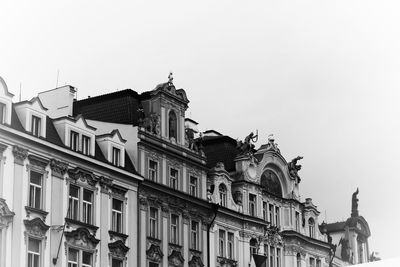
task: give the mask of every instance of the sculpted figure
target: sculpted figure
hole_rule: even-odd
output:
[[[358,201],[359,201],[357,197],[358,193],[359,193],[359,189],[357,187],[357,190],[353,193],[352,198],[352,211],[351,216],[353,217],[357,217],[358,215]]]
[[[254,149],[255,145],[251,143],[257,142],[258,138],[258,134],[255,135],[252,131],[244,140],[243,142],[241,141],[237,141],[237,148],[238,148],[240,152],[238,153],[243,154],[245,154],[250,152]]]
[[[295,158],[288,164],[288,166],[290,175],[294,178],[298,178],[298,172],[301,168],[301,165],[299,165],[296,163],[304,157],[299,156]]]

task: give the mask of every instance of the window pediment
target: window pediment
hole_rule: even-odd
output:
[[[0,198],[0,229],[5,226],[6,227],[12,221],[15,214],[15,213],[10,210],[4,199]]]
[[[184,259],[180,251],[174,249],[168,257],[168,261],[170,266],[180,267],[183,266],[184,260]]]
[[[97,182],[97,180],[95,176],[92,172],[87,171],[81,168],[78,167],[74,169],[68,171],[69,177],[69,178],[74,180],[77,181],[79,180],[86,183],[91,186],[95,186]]]
[[[157,262],[161,262],[161,261],[163,257],[164,256],[162,251],[159,245],[151,244],[150,248],[146,251],[147,259]]]
[[[65,232],[65,236],[69,245],[89,249],[95,249],[100,240],[95,238],[93,235],[91,235],[88,229],[81,227],[71,232]]]
[[[31,236],[39,238],[44,238],[46,234],[46,233],[50,227],[51,226],[46,225],[40,218],[35,218],[31,220],[24,220],[24,224],[26,228],[27,232],[28,235]]]
[[[112,243],[109,243],[108,246],[111,253],[114,257],[123,258],[125,258],[127,253],[128,252],[130,248],[125,245],[123,241],[119,240]]]

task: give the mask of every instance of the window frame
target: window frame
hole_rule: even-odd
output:
[[[200,246],[200,234],[199,230],[200,228],[200,224],[199,222],[195,220],[191,220],[190,227],[190,248],[196,250],[198,250]],[[194,230],[193,227],[195,224],[196,228]]]
[[[0,124],[4,125],[6,121],[6,119],[7,113],[6,115],[7,109],[7,105],[5,103],[1,102],[0,103]]]
[[[179,215],[172,213],[170,215],[170,236],[169,242],[172,244],[180,245],[180,237],[179,233],[180,227],[180,219]],[[173,224],[173,217],[177,218],[175,224]],[[175,228],[174,230],[172,229]],[[174,234],[175,232],[175,236]]]
[[[31,131],[32,135],[37,136],[35,137],[40,137],[41,135],[41,129],[42,125],[41,124],[42,118],[38,116],[34,115],[31,115]]]
[[[28,235],[28,240],[26,248],[27,254],[26,253],[27,257],[26,259],[27,261],[27,266],[30,267],[41,267],[42,265],[42,256],[43,252],[42,247],[42,239],[37,238],[29,236]],[[36,240],[34,241],[38,242],[38,252],[32,251],[29,250],[29,242],[32,240]],[[38,265],[34,266],[36,265],[32,262],[31,266],[29,263],[29,255],[38,256]]]
[[[43,171],[39,171],[31,168],[29,171],[29,184],[28,197],[28,201],[27,205],[28,207],[40,210],[44,210],[44,203],[45,205],[44,196],[44,185],[45,179]],[[40,185],[36,184],[37,183],[32,183],[32,173],[37,173],[40,177]],[[36,199],[37,195],[36,193],[36,189],[40,189],[39,202],[39,207],[36,207]],[[32,196],[31,195],[32,190],[31,192],[32,186],[34,189],[34,198],[35,198],[33,203],[31,203]]]
[[[169,187],[170,187],[176,190],[179,190],[179,170],[177,168],[173,167],[169,167]],[[172,171],[176,171],[176,177],[172,176]],[[173,180],[175,184],[174,186],[171,185]]]
[[[197,197],[199,196],[198,191],[199,191],[198,187],[199,181],[198,177],[193,175],[189,175],[189,194],[195,197]],[[192,183],[192,178],[195,182],[196,183]]]
[[[218,187],[220,202],[219,204],[224,207],[227,207],[227,194],[228,196],[227,190],[228,192],[227,187],[224,183],[220,183],[219,187]]]
[[[95,214],[96,205],[95,204],[95,198],[96,194],[95,193],[95,189],[88,188],[88,187],[77,184],[69,183],[68,190],[68,207],[69,211],[67,215],[67,218],[84,223],[90,225],[95,225],[96,221]],[[92,194],[92,198],[90,220],[91,221],[87,220],[87,216],[84,215],[84,204],[89,202],[83,199],[84,197],[84,191],[88,191]],[[73,203],[77,202],[77,215],[75,219],[72,215],[75,214],[71,208],[71,202],[72,204],[71,198],[73,201]],[[78,197],[74,196],[71,196],[71,187],[76,187],[78,190]],[[86,222],[85,220],[86,217]]]
[[[124,210],[125,205],[125,201],[119,198],[113,197],[111,199],[111,230],[117,233],[122,233],[126,232],[124,231],[125,223],[124,225],[125,213],[125,208]],[[121,211],[114,209],[114,204],[113,206],[114,201],[119,201],[121,205]],[[120,215],[120,223],[119,227],[117,223],[115,226],[114,221],[114,214],[115,214],[117,221],[118,224],[118,215]]]
[[[255,194],[249,193],[249,203],[248,208],[249,206],[249,210],[248,212],[250,216],[256,217],[257,215],[257,195]],[[250,198],[254,197],[254,199],[253,200]]]
[[[79,133],[73,130],[70,130],[70,135],[69,146],[72,151],[80,152],[79,151]]]
[[[220,257],[226,257],[226,240],[225,242],[226,236],[226,231],[222,229],[219,229],[218,234],[218,252]]]
[[[116,166],[121,166],[121,148],[120,148],[113,146],[112,147],[112,154],[111,163]]]
[[[95,251],[92,251],[80,248],[73,246],[67,246],[67,252],[66,259],[67,267],[94,267],[95,265]],[[84,264],[83,261],[83,254],[86,253],[90,254],[91,258],[91,265]],[[77,260],[78,261],[74,262],[69,259],[70,255],[70,250],[75,250],[77,253]]]
[[[84,134],[82,134],[81,141],[81,152],[85,155],[91,155],[91,137],[88,136]]]
[[[233,232],[229,232],[228,230],[227,237],[227,258],[230,259],[234,259],[235,257],[235,237]],[[229,238],[232,237],[232,239]]]
[[[159,172],[159,163],[158,161],[151,158],[149,158],[148,161],[148,178],[149,180],[154,182],[158,182]],[[155,163],[156,169],[151,168],[151,162]],[[152,178],[153,174],[152,176],[153,173],[155,177],[155,179]]]
[[[159,209],[154,207],[149,207],[149,228],[148,236],[152,238],[158,239],[159,237]],[[155,216],[153,219],[152,214],[152,209],[154,212]],[[154,227],[153,225],[154,223]]]
[[[309,237],[314,238],[315,238],[315,222],[314,218],[310,217],[308,220],[309,233]],[[311,222],[313,223],[310,223]]]

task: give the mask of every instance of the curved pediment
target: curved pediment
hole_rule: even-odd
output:
[[[363,235],[363,236],[368,237],[371,235],[370,229],[368,224],[366,220],[361,216],[356,216],[358,217],[350,217],[346,222],[346,226],[351,227],[356,229],[356,231]]]
[[[12,98],[14,95],[8,91],[8,87],[3,78],[0,75],[0,86],[2,95]]]
[[[116,241],[108,244],[109,249],[111,253],[112,254],[117,257],[123,258],[127,256],[126,255],[130,248],[126,246],[122,240],[118,240]]]
[[[33,236],[35,236],[41,238],[45,236],[50,226],[46,225],[40,218],[35,218],[31,220],[24,220],[24,223],[28,233]]]
[[[69,244],[80,247],[88,249],[95,249],[100,240],[95,238],[89,231],[88,229],[81,227],[73,231],[69,232],[65,232],[65,236]]]

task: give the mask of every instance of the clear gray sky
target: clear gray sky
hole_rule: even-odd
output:
[[[59,69],[59,85],[70,84],[78,88],[78,99],[128,88],[141,92],[152,89],[159,83],[167,81],[168,72],[173,70],[175,86],[185,89],[191,102],[188,116],[199,122],[201,130],[214,129],[241,140],[251,131],[258,129],[260,136],[257,146],[267,142],[268,134],[273,133],[283,155],[289,160],[298,155],[302,155],[301,186],[302,198],[311,197],[321,212],[320,218],[333,222],[348,218],[351,208],[351,195],[359,186],[359,210],[369,223],[372,233],[369,246],[384,258],[400,256],[397,243],[400,239],[399,178],[400,144],[400,30],[399,1],[324,1],[320,0],[254,1],[73,1],[6,1],[0,3],[0,72],[18,101],[20,83],[22,83],[22,99],[29,99],[40,91],[55,88]]]

